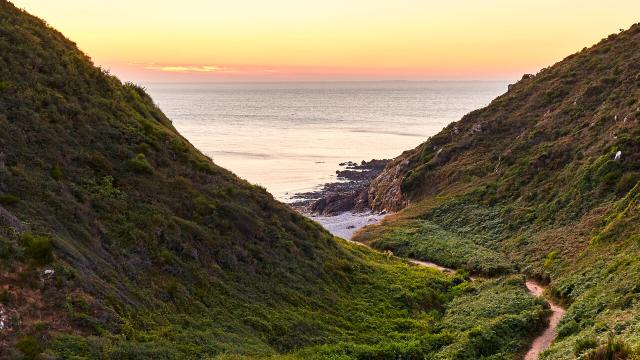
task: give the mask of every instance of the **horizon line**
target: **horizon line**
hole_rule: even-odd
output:
[[[426,80],[407,80],[397,79],[395,80],[281,80],[277,81],[269,80],[254,80],[248,81],[244,80],[240,81],[227,80],[219,81],[197,81],[156,81],[144,82],[150,84],[221,84],[254,84],[258,83],[271,84],[296,83],[459,83],[482,82],[486,83],[491,82],[501,82],[518,81],[518,79],[500,79],[486,80],[480,79],[462,80],[458,79],[444,80],[440,79]]]

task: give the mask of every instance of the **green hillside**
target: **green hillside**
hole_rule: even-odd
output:
[[[604,356],[608,340],[620,355],[640,348],[640,229],[639,225],[640,173],[640,24],[628,30],[611,36],[534,75],[527,75],[484,108],[471,112],[419,146],[395,159],[369,189],[369,202],[375,209],[404,209],[379,226],[362,231],[357,239],[380,249],[389,249],[400,255],[419,258],[485,275],[521,272],[550,283],[550,294],[569,308],[559,327],[559,338],[543,359],[569,359],[579,356]]]
[[[526,293],[521,276],[470,282],[465,274],[449,275],[407,264],[395,258],[335,239],[318,225],[274,200],[264,189],[252,185],[217,166],[180,136],[142,87],[120,81],[92,63],[76,46],[42,21],[0,0],[0,359],[157,359],[266,357],[342,359],[511,358],[526,349],[531,334],[542,324],[547,311],[543,303]]]

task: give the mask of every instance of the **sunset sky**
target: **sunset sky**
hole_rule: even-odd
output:
[[[526,72],[534,72],[640,20],[640,1],[636,0],[554,0],[519,1],[515,0],[386,0],[109,0],[14,0],[15,4],[44,19],[71,39],[96,62],[124,79],[142,82],[163,81],[374,80],[514,79]]]

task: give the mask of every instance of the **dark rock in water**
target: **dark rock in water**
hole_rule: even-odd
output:
[[[338,164],[346,169],[336,171],[338,181],[333,183],[327,183],[320,190],[304,193],[295,194],[293,197],[294,201],[291,206],[302,212],[307,213],[330,216],[353,210],[360,211],[364,211],[368,210],[367,203],[367,190],[370,183],[374,179],[383,171],[389,160],[380,160],[374,159],[368,162],[363,160],[360,164],[350,161]]]
[[[353,209],[355,205],[355,199],[357,195],[357,192],[352,192],[350,193],[343,193],[331,194],[314,202],[309,206],[309,210],[313,213],[329,215],[330,214],[338,214]]]

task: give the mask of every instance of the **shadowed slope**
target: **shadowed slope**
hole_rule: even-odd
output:
[[[522,350],[528,333],[538,325],[545,311],[541,302],[528,295],[520,278],[483,284],[469,284],[464,275],[449,277],[432,270],[421,269],[336,239],[316,224],[277,202],[264,189],[249,184],[214,164],[182,138],[141,87],[121,82],[93,64],[74,44],[39,20],[0,0],[0,358],[26,358],[197,359],[227,355],[268,356],[292,353],[295,358],[365,359],[372,358],[423,358],[437,353],[512,354]],[[474,308],[472,313],[493,329],[508,331],[510,323],[518,323],[517,334],[486,346],[470,328],[454,328],[442,323],[453,297],[475,297],[486,293],[509,305],[486,313]]]

